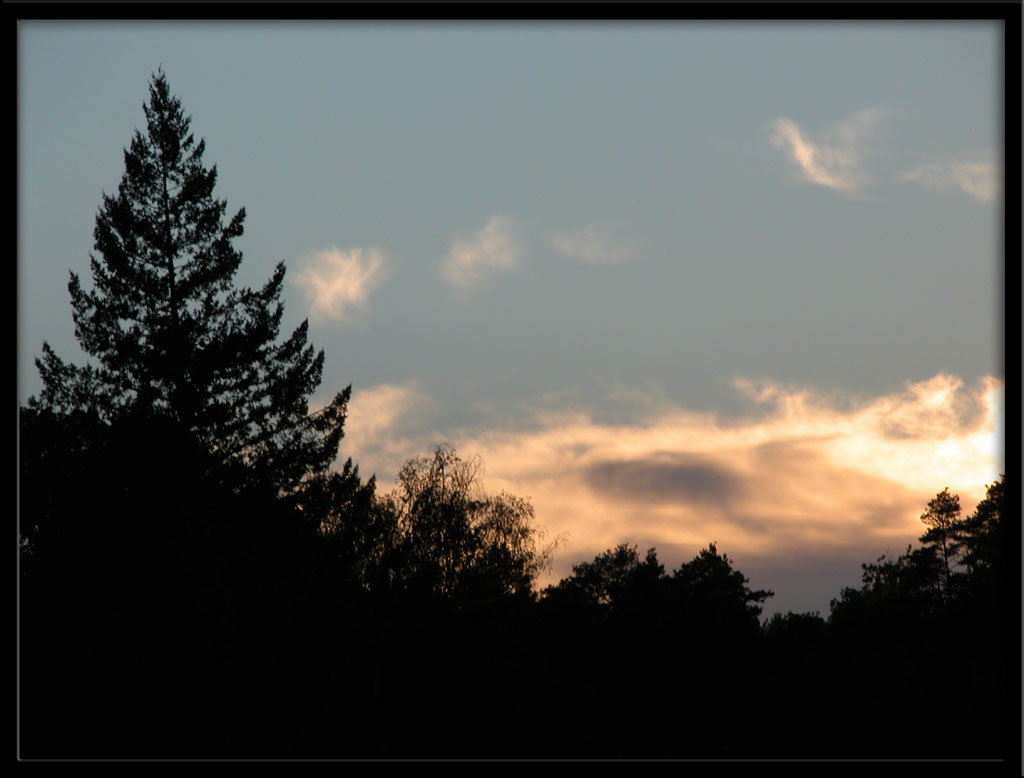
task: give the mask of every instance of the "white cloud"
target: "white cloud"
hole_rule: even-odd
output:
[[[863,138],[882,114],[879,109],[864,109],[829,129],[817,142],[810,140],[793,120],[786,118],[779,118],[772,123],[772,143],[777,147],[785,149],[806,180],[836,190],[850,192],[860,187],[866,179],[860,166],[859,146]]]
[[[354,248],[345,251],[332,247],[315,254],[300,268],[294,279],[295,284],[304,288],[311,305],[311,314],[338,319],[344,317],[352,306],[364,307],[370,291],[384,282],[384,258],[377,249]]]
[[[902,175],[903,180],[914,181],[927,188],[943,191],[959,191],[980,202],[990,202],[996,198],[1002,190],[1003,180],[1003,171],[1001,166],[980,157],[985,155],[978,154],[975,159],[944,163],[931,163],[920,166],[909,172]]]
[[[591,225],[580,231],[572,233],[560,233],[552,237],[552,243],[559,252],[572,258],[586,262],[599,263],[610,263],[625,260],[631,257],[629,250],[613,242],[597,226]]]
[[[442,264],[441,270],[445,278],[452,284],[464,289],[474,284],[489,270],[511,269],[516,266],[518,254],[518,246],[513,234],[510,221],[505,217],[496,214],[470,241],[457,240]]]

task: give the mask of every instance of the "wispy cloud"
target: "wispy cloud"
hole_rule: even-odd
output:
[[[430,411],[432,402],[419,383],[414,380],[398,384],[383,384],[355,391],[350,399],[341,450],[342,458],[352,456],[365,474],[376,473],[384,478],[392,478],[403,463],[410,457],[418,453],[427,453],[415,449],[425,447],[415,438],[419,426],[414,418],[410,424],[410,416],[421,417]]]
[[[557,234],[552,237],[551,241],[556,250],[571,258],[585,262],[594,263],[611,263],[631,259],[631,252],[626,248],[612,241],[601,229],[594,225],[590,225],[582,230],[575,232]]]
[[[931,163],[920,166],[902,175],[903,180],[916,182],[927,188],[943,191],[959,191],[980,202],[991,202],[1001,193],[1003,184],[1003,168],[986,158],[992,155],[978,153],[973,159],[942,163]]]
[[[881,115],[881,110],[872,108],[859,111],[844,121],[833,126],[817,140],[811,140],[791,118],[778,118],[772,124],[772,144],[785,150],[805,180],[840,191],[852,192],[862,186],[866,178],[861,168],[859,147],[862,140]]]
[[[441,265],[442,274],[448,282],[464,290],[476,283],[489,271],[514,268],[516,264],[519,251],[510,220],[506,217],[495,215],[488,222],[471,240],[456,240],[451,250]]]
[[[845,559],[843,586],[857,584],[860,561],[869,561],[886,549],[901,551],[923,533],[919,518],[928,500],[947,486],[959,493],[968,512],[1003,468],[1000,426],[1003,418],[1003,382],[989,377],[968,390],[957,376],[938,375],[930,380],[906,384],[901,390],[875,398],[831,398],[812,391],[768,382],[738,382],[736,387],[760,405],[759,413],[736,421],[656,403],[656,415],[628,424],[597,423],[589,413],[539,412],[506,429],[459,431],[445,437],[465,456],[480,455],[486,465],[487,490],[503,490],[532,499],[538,521],[549,533],[569,535],[551,574],[553,581],[568,573],[571,566],[623,541],[656,548],[666,564],[683,561],[714,540],[744,568],[782,570],[795,559]],[[388,450],[396,469],[402,458],[425,452],[438,441],[436,430],[427,435],[401,435],[400,445]],[[379,450],[388,434],[399,440],[400,422],[372,437]],[[384,485],[394,473],[378,470]],[[822,595],[826,599],[839,593],[834,588]]]
[[[385,280],[384,258],[377,249],[354,248],[344,251],[334,246],[314,254],[297,272],[293,283],[303,288],[310,302],[311,315],[337,319],[344,318],[352,307],[364,307],[370,292]]]

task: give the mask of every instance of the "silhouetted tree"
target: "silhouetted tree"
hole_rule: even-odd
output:
[[[204,142],[193,139],[188,118],[160,70],[150,79],[145,130],[137,131],[124,155],[124,170],[116,195],[104,195],[95,221],[90,290],[72,273],[68,284],[77,339],[91,360],[83,366],[66,363],[45,343],[37,364],[44,388],[20,410],[21,629],[27,741],[36,755],[91,756],[197,756],[234,750],[244,740],[271,748],[298,729],[279,719],[295,702],[293,690],[314,682],[299,646],[314,635],[309,626],[327,610],[312,596],[318,583],[365,579],[364,554],[376,541],[367,511],[373,500],[374,482],[363,485],[350,459],[339,472],[331,470],[341,440],[350,388],[345,388],[320,410],[310,413],[309,399],[320,383],[325,355],[308,344],[306,321],[281,341],[283,262],[257,291],[234,284],[242,256],[232,242],[241,235],[245,209],[226,219],[226,201],[215,199],[216,168],[203,165]],[[177,735],[173,722],[217,723],[217,735]]]
[[[695,618],[708,625],[744,631],[752,635],[760,630],[759,618],[763,602],[775,594],[769,590],[751,590],[747,585],[749,581],[741,572],[732,568],[732,562],[726,554],[719,554],[715,543],[711,543],[692,560],[681,565],[672,575],[681,606],[689,611],[690,618]]]
[[[940,554],[942,563],[942,587],[943,595],[947,600],[954,596],[953,569],[961,545],[962,523],[959,496],[951,493],[947,487],[928,503],[926,512],[920,516],[922,522],[929,528],[920,540],[925,548],[934,548]]]
[[[1019,622],[1015,625],[1013,611],[1006,608],[1006,592],[1019,586],[1020,580],[1007,575],[1007,557],[1019,559],[1019,549],[1006,542],[1007,490],[1005,474],[987,487],[985,498],[978,503],[974,512],[963,521],[960,536],[962,547],[961,561],[967,571],[959,577],[958,603],[952,628],[956,641],[953,647],[958,681],[958,703],[973,711],[967,730],[960,735],[978,753],[999,753],[999,748],[1019,741],[1020,730],[1013,731],[1009,726],[1014,717],[1005,716],[1014,686],[1008,672],[1008,660],[1016,662],[1019,656],[1007,655],[1006,647],[1019,637]]]
[[[914,629],[921,618],[932,613],[942,601],[942,562],[931,548],[915,548],[908,545],[906,552],[894,558],[884,553],[873,563],[862,563],[862,587],[843,587],[839,596],[830,602],[830,623],[846,630],[866,635],[876,630],[902,632]]]
[[[381,506],[393,515],[398,535],[391,558],[393,586],[401,590],[437,596],[445,600],[481,602],[514,595],[531,598],[533,581],[547,563],[554,545],[541,546],[542,532],[534,523],[533,506],[526,500],[503,492],[497,495],[486,495],[479,480],[480,459],[462,460],[451,446],[438,446],[432,457],[411,458],[399,471],[397,488],[380,500]]]
[[[643,610],[649,612],[660,609],[662,617],[682,618],[692,626],[741,626],[752,634],[758,632],[761,604],[774,593],[766,590],[753,591],[747,587],[748,579],[739,571],[734,569],[727,555],[719,555],[713,542],[692,560],[681,565],[671,576],[667,576],[663,565],[659,563],[655,549],[649,549],[642,561],[635,546],[621,544],[598,555],[594,560],[573,565],[572,574],[544,591],[545,600],[566,607],[607,609],[610,613]]]
[[[1005,657],[1001,649],[1004,614],[998,604],[1000,590],[991,588],[986,557],[997,565],[1002,553],[994,545],[1003,508],[1003,480],[989,487],[989,494],[972,516],[961,520],[959,498],[945,489],[930,501],[921,521],[928,526],[917,547],[908,545],[906,552],[894,558],[887,554],[862,567],[862,586],[844,588],[831,605],[828,627],[830,668],[843,667],[842,674],[831,669],[833,707],[847,736],[831,735],[832,742],[862,754],[878,756],[982,757],[998,753],[1005,737],[1003,707],[1006,696]],[[946,739],[934,740],[933,721],[926,712],[946,708],[952,698],[971,712]],[[866,682],[888,690],[883,712],[873,697],[863,693]],[[960,562],[967,572],[955,569]]]
[[[820,647],[824,639],[824,634],[827,628],[827,623],[818,612],[800,613],[790,611],[785,613],[775,613],[764,625],[765,634],[771,639],[779,641],[784,644],[805,647]]]
[[[636,547],[623,543],[598,555],[591,562],[582,562],[572,566],[572,574],[555,585],[548,587],[543,594],[551,601],[568,604],[578,608],[595,606],[613,609],[638,598],[637,590],[642,589],[648,597],[652,596],[654,583],[665,576],[665,567],[658,562],[655,549],[649,549],[642,561]]]
[[[366,591],[386,587],[389,580],[388,569],[389,553],[397,541],[397,526],[394,515],[381,507],[375,497],[375,476],[362,485],[354,474],[355,469],[348,460],[341,471],[316,475],[305,484],[298,507],[301,515],[316,526],[323,562],[319,572],[334,585],[340,585],[342,589]],[[336,597],[344,596],[344,592],[333,588],[331,594]]]
[[[30,408],[90,412],[105,422],[169,415],[181,435],[195,438],[212,467],[234,469],[234,477],[288,494],[309,474],[325,471],[337,455],[350,391],[347,387],[316,413],[309,413],[308,399],[319,384],[325,355],[308,345],[306,320],[284,342],[277,342],[283,308],[280,298],[286,268],[281,262],[260,291],[234,287],[233,278],[243,258],[231,243],[243,233],[244,208],[225,221],[226,201],[215,199],[216,167],[204,167],[205,140],[195,141],[179,99],[172,96],[162,69],[150,79],[145,132],[137,130],[124,155],[124,172],[116,195],[104,194],[94,228],[96,254],[89,257],[94,288],[86,290],[73,272],[69,284],[76,335],[84,351],[98,361],[81,367],[63,362],[46,342],[37,363],[44,384],[40,395],[29,400]]]
[[[960,536],[964,552],[962,561],[972,576],[977,576],[998,578],[1002,570],[1005,553],[1004,538],[1004,521],[1007,503],[1005,475],[1001,475],[999,480],[987,486],[985,498],[978,503],[974,512],[963,521]]]

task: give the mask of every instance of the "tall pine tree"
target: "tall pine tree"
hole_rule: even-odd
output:
[[[308,399],[320,382],[325,355],[307,344],[307,321],[281,342],[277,342],[283,310],[280,298],[285,271],[282,261],[262,289],[236,288],[232,282],[243,256],[231,243],[243,233],[244,208],[226,220],[227,202],[214,198],[217,170],[203,165],[205,142],[192,136],[190,122],[161,69],[150,80],[145,132],[137,130],[124,156],[124,172],[116,195],[103,195],[94,232],[96,254],[89,255],[94,288],[86,290],[73,272],[69,283],[76,338],[98,364],[81,366],[64,363],[45,342],[42,358],[36,360],[45,387],[28,404],[36,412],[84,413],[110,425],[126,419],[158,421],[188,443],[188,451],[199,451],[215,472],[232,472],[232,482],[250,481],[289,495],[311,474],[324,473],[337,455],[351,387],[339,393],[320,412],[309,414]]]
[[[215,199],[216,168],[203,166],[204,143],[190,133],[190,123],[161,70],[151,77],[144,127],[124,152],[124,172],[115,195],[104,194],[96,219],[89,288],[72,272],[69,287],[76,336],[90,358],[84,366],[64,362],[47,343],[37,363],[44,387],[20,413],[21,667],[23,752],[38,756],[138,757],[224,755],[288,729],[295,712],[282,702],[291,687],[309,688],[295,678],[319,621],[310,615],[326,601],[317,581],[359,583],[364,521],[374,482],[363,485],[351,461],[334,471],[351,389],[345,388],[317,413],[310,413],[309,398],[320,384],[325,355],[307,343],[307,322],[281,339],[283,262],[259,290],[233,284],[243,256],[232,244],[243,233],[244,209],[228,218],[226,201]],[[353,550],[325,542],[316,534],[325,522],[342,526]],[[271,719],[288,709],[289,722]]]
[[[961,509],[958,495],[950,493],[947,487],[928,503],[927,511],[919,518],[929,528],[920,539],[924,547],[932,549],[941,557],[942,567],[942,590],[944,598],[948,601],[954,594],[954,570],[962,545],[962,537],[964,526],[961,516]]]

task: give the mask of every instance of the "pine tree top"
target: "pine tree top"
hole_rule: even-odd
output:
[[[145,129],[136,129],[124,154],[124,171],[115,195],[102,193],[94,231],[94,251],[89,258],[93,286],[87,290],[73,271],[68,283],[77,340],[96,363],[80,367],[64,363],[45,342],[37,363],[45,388],[28,402],[30,407],[91,413],[109,424],[124,419],[164,418],[218,462],[231,464],[289,491],[311,473],[324,472],[337,455],[350,390],[346,388],[318,413],[309,413],[309,398],[320,384],[325,355],[307,343],[308,321],[303,321],[288,337],[279,342],[285,265],[281,261],[266,284],[258,290],[235,286],[234,278],[243,258],[232,242],[243,234],[244,208],[226,219],[227,201],[215,198],[216,166],[204,166],[205,142],[191,134],[191,122],[160,68],[150,79],[148,103],[144,104]]]

